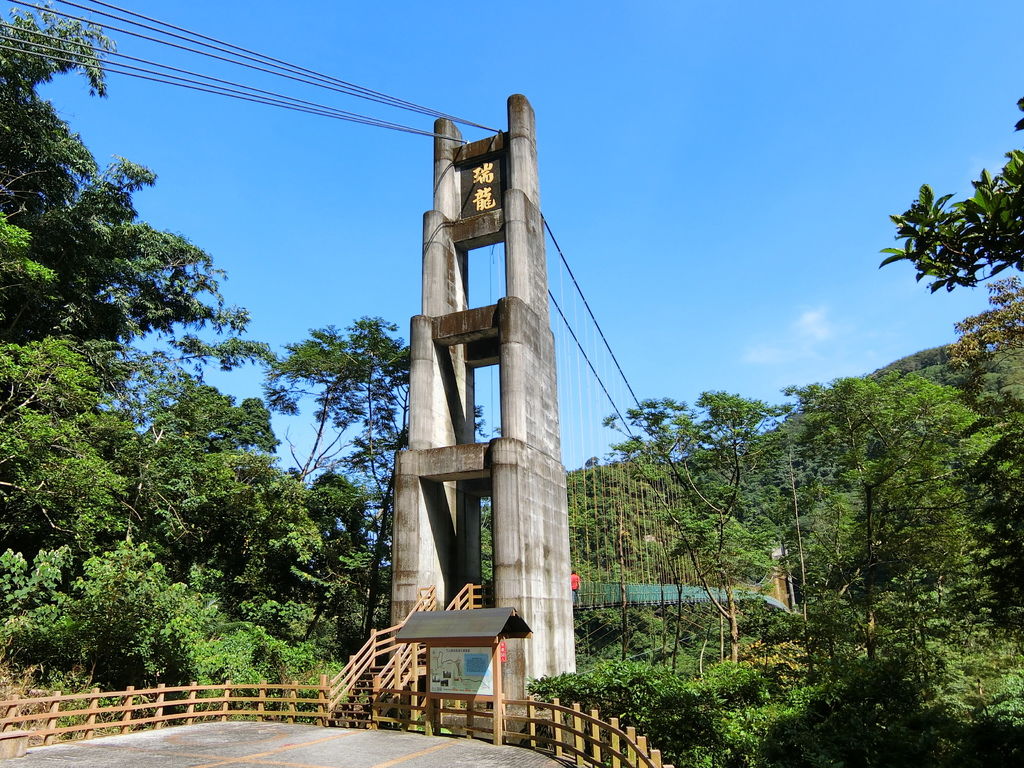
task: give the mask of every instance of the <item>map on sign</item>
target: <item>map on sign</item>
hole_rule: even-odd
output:
[[[473,648],[431,647],[430,652],[430,692],[440,694],[458,694],[493,695],[493,683],[490,648],[479,647]]]

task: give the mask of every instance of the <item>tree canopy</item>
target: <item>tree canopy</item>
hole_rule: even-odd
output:
[[[1010,268],[1021,270],[1024,266],[1024,152],[1012,149],[1007,156],[1008,160],[1000,172],[994,175],[986,170],[973,183],[974,195],[956,201],[951,193],[937,196],[931,186],[924,184],[908,211],[891,217],[897,228],[896,238],[903,241],[903,247],[883,249],[889,255],[881,266],[908,260],[916,267],[918,280],[929,279],[932,292],[944,288],[949,292],[958,287],[973,286]],[[1020,131],[1024,125],[1023,119],[1015,127]],[[1024,98],[1017,105],[1024,111]]]

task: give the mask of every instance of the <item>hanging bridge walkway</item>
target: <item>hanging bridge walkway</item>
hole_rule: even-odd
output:
[[[582,584],[574,599],[574,609],[578,611],[620,607],[624,605],[631,607],[668,607],[681,604],[691,605],[711,603],[711,596],[724,603],[728,598],[724,589],[710,588],[711,595],[703,586],[662,584],[641,584],[604,582],[600,583]],[[755,600],[780,610],[789,610],[783,602],[770,595],[748,589],[738,589],[733,592],[735,600],[748,601]]]

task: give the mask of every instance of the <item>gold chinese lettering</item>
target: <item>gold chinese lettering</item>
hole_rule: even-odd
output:
[[[477,212],[489,210],[497,206],[497,202],[492,195],[492,187],[482,187],[476,190],[472,199]]]
[[[494,175],[493,170],[494,166],[493,162],[487,162],[478,167],[472,169],[473,181],[475,184],[484,183],[493,183],[494,179]]]

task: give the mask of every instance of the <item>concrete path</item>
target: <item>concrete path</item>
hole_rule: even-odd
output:
[[[496,747],[485,742],[461,738],[428,737],[418,734],[388,731],[371,731],[276,723],[231,722],[200,724],[30,748],[26,757],[0,760],[1,768],[165,768],[238,768],[262,766],[281,766],[287,768],[559,768],[564,764],[529,750],[508,746]]]

